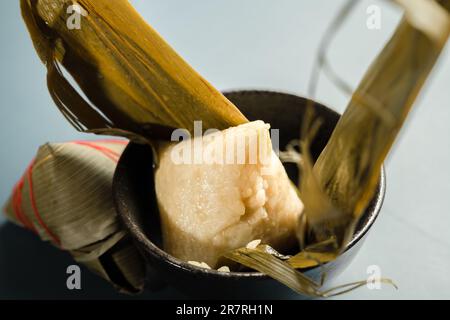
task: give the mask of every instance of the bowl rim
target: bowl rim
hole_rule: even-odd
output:
[[[121,179],[121,171],[124,170],[120,165],[122,159],[137,143],[130,141],[123,152],[119,160],[113,179],[113,196],[116,210],[127,231],[135,241],[139,242],[146,248],[147,252],[157,259],[160,259],[176,268],[195,274],[200,274],[223,278],[232,278],[237,279],[242,278],[271,279],[270,276],[260,272],[250,272],[252,271],[238,272],[234,271],[228,272],[222,272],[215,269],[208,269],[196,266],[175,257],[165,251],[150,240],[140,229],[136,228],[134,224],[125,212],[129,211],[118,195],[121,191],[119,190],[117,181]],[[363,227],[354,234],[343,253],[348,251],[363,239],[378,217],[384,201],[386,190],[386,177],[385,168],[383,164],[380,171],[380,176],[378,192],[371,201],[375,204],[371,209],[370,215]],[[308,98],[293,94],[276,91],[260,90],[242,90],[226,91],[224,95],[239,94],[277,95],[310,101]],[[313,101],[315,105],[319,105],[327,110],[340,115],[339,113],[317,101]],[[308,269],[309,270],[319,268],[319,265]]]

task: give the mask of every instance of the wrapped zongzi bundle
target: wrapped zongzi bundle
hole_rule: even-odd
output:
[[[112,140],[92,142],[82,141],[48,144],[41,146],[35,159],[15,187],[5,209],[8,218],[13,222],[34,232],[42,239],[70,253],[76,261],[83,264],[125,292],[138,292],[143,289],[144,279],[144,264],[139,254],[120,225],[113,203],[111,191],[112,179],[118,160],[126,145],[126,141]]]
[[[180,259],[205,262],[212,267],[216,266],[219,258],[228,251],[242,247],[253,240],[258,239],[280,250],[288,249],[296,243],[295,231],[303,206],[278,157],[272,149],[268,125],[261,121],[257,121],[163,147],[159,154],[159,163],[155,175],[155,182],[161,217],[165,250]]]

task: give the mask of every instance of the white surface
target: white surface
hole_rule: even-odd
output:
[[[448,87],[450,81],[449,54],[447,50],[415,106],[415,111],[410,118],[387,163],[387,195],[384,207],[362,250],[351,265],[333,284],[339,284],[365,279],[367,266],[379,265],[382,275],[394,279],[399,286],[399,291],[389,288],[374,290],[362,289],[343,296],[351,299],[374,298],[402,299],[407,298],[450,298],[450,234],[448,230],[450,223],[450,153],[449,149],[450,127],[450,95]],[[308,80],[317,46],[327,24],[344,1],[322,0],[309,1],[289,0],[198,0],[192,1],[178,0],[134,0],[137,9],[196,69],[221,90],[249,88],[257,88],[286,91],[306,96]],[[1,83],[0,135],[2,139],[0,166],[0,202],[6,200],[11,187],[35,152],[37,146],[49,140],[65,140],[79,137],[58,113],[47,93],[44,81],[45,72],[34,52],[23,25],[18,16],[18,4],[14,1],[0,1],[1,18],[0,41],[15,40],[0,53]],[[391,34],[400,18],[399,10],[382,1],[361,1],[332,46],[329,55],[338,72],[356,86],[364,71]],[[348,99],[323,77],[318,92],[318,100],[341,112],[345,107]],[[380,30],[367,30],[366,25],[366,7],[372,4],[378,4],[382,10],[382,26]],[[22,132],[14,137],[10,132]]]

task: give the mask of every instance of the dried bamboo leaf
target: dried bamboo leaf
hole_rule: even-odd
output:
[[[126,0],[21,0],[21,7],[23,16],[38,54],[48,68],[48,85],[52,96],[60,110],[78,130],[108,130],[113,129],[119,132],[130,132],[150,138],[167,138],[171,132],[170,128],[185,128],[192,131],[194,120],[202,120],[204,129],[213,128],[222,129],[241,124],[247,121],[237,108],[197,73],[146,23]],[[77,4],[87,14],[80,17],[80,29],[69,29],[67,23],[69,7]],[[63,70],[70,74],[89,100],[85,100],[69,82]]]
[[[326,263],[334,260],[338,257],[340,253],[340,249],[337,245],[336,238],[333,237],[328,240],[318,243],[309,246],[297,254],[289,258],[287,261],[293,268],[300,269],[304,269],[317,266],[320,266]]]
[[[326,239],[332,234],[336,234],[341,244],[348,240],[349,229],[354,225],[373,196],[378,182],[380,168],[398,133],[413,103],[441,52],[449,36],[450,30],[449,14],[450,0],[441,0],[438,4],[433,1],[421,0],[399,1],[406,9],[406,14],[393,36],[369,69],[354,94],[349,105],[340,120],[327,145],[314,166],[313,175],[318,183],[315,189],[301,189],[310,229],[318,241]],[[308,211],[307,197],[317,197],[323,190],[323,198],[330,197],[333,209],[326,201],[324,206],[318,203]],[[329,212],[340,212],[335,220]]]
[[[336,259],[339,253],[335,252],[314,252],[302,251],[288,260],[287,263],[292,267],[296,269],[305,269],[318,266],[327,263]]]
[[[310,297],[317,298],[325,298],[339,295],[361,288],[367,284],[367,280],[346,284],[325,290],[321,290],[322,283],[317,283],[304,274],[299,271],[287,261],[283,261],[274,255],[267,252],[265,246],[260,245],[256,249],[244,248],[238,249],[227,253],[223,257],[239,263],[247,267],[263,273],[282,283],[299,294]],[[392,285],[394,288],[398,288],[393,281],[389,279],[379,279],[380,283]]]
[[[307,296],[317,296],[317,291],[319,285],[292,267],[287,263],[266,252],[256,249],[241,248],[228,253],[223,256],[226,258],[232,260],[250,268],[266,274],[282,283],[297,292]]]

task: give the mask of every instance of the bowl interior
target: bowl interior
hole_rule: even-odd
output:
[[[193,272],[215,273],[219,276],[264,276],[256,272],[240,272],[224,273],[198,268],[175,258],[162,251],[162,243],[160,223],[154,186],[152,149],[148,146],[134,143],[130,143],[124,152],[120,160],[115,174],[113,186],[114,198],[119,215],[140,249],[153,256],[165,260],[171,264]],[[226,96],[246,115],[249,120],[262,120],[271,124],[271,128],[279,130],[280,149],[283,150],[290,141],[298,139],[308,100],[294,95],[260,91],[239,91],[227,93]],[[323,124],[311,146],[311,154],[316,159],[325,146],[339,118],[339,114],[320,104],[314,102],[315,117],[321,117]],[[384,195],[384,175],[382,172],[379,186],[375,196],[367,209],[355,231],[354,237],[348,247],[349,249],[362,238],[374,221],[380,209]],[[295,164],[285,164],[288,175],[295,183],[298,179],[298,170]]]

